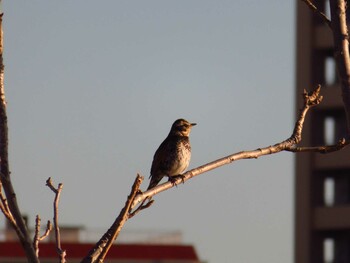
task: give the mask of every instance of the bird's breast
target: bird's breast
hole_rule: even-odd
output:
[[[182,173],[188,168],[191,157],[191,149],[190,145],[188,141],[185,141],[180,143],[177,147],[175,156],[173,159],[173,165],[170,167],[172,168],[169,172],[169,176],[174,176],[178,175]]]

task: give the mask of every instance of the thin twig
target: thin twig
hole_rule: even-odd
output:
[[[338,75],[339,75],[339,82],[341,85],[342,97],[347,119],[347,139],[350,139],[350,63],[349,40],[349,35],[347,21],[347,1],[343,0],[333,0],[329,2],[332,19],[332,28],[334,48],[334,57],[336,62]]]
[[[322,146],[306,147],[298,147],[287,149],[286,150],[286,151],[295,152],[316,152],[320,153],[325,154],[341,150],[342,149],[348,145],[350,144],[350,141],[346,141],[345,138],[342,138],[337,144],[333,145]]]
[[[37,257],[39,257],[39,240],[40,228],[40,224],[41,220],[39,215],[36,216],[35,228],[34,233],[33,244],[36,254]]]
[[[0,185],[0,210],[4,215],[10,223],[15,230],[18,229],[17,223],[11,212],[10,208],[9,208],[7,200],[4,196],[2,192],[2,189]],[[23,238],[22,234],[19,232],[16,233],[22,236],[18,238]]]
[[[155,201],[151,199],[144,199],[142,203],[140,204],[138,208],[137,208],[132,212],[130,211],[129,215],[129,219],[136,215],[137,214],[141,211],[145,209],[150,207],[154,202]],[[146,204],[144,203],[148,200],[148,202]]]
[[[6,200],[5,199],[5,203],[0,202],[0,210],[9,221],[11,224],[12,225],[16,227],[16,223],[10,211],[9,210]]]
[[[58,220],[58,206],[59,202],[60,194],[63,188],[63,184],[62,183],[58,184],[58,186],[56,189],[53,185],[51,178],[47,178],[46,184],[55,194],[55,198],[53,207],[54,213],[53,222],[55,230],[56,247],[59,257],[60,263],[65,263],[66,251],[61,248],[61,244],[59,227]]]
[[[4,212],[2,213],[6,214],[4,213],[9,214],[11,213],[8,206],[7,200],[3,194],[2,191],[2,187],[0,187],[0,209]]]
[[[313,4],[311,0],[301,0],[316,14],[331,28],[331,20],[322,12]]]
[[[39,237],[41,238],[39,240],[41,241],[45,239],[50,233],[52,229],[52,225],[49,219],[47,222],[46,229],[43,235]]]
[[[35,227],[35,231],[33,241],[33,245],[36,252],[36,255],[39,259],[39,242],[45,239],[49,234],[52,229],[52,226],[50,221],[47,222],[45,233],[41,236],[40,235],[41,219],[39,215],[37,215],[36,218]]]

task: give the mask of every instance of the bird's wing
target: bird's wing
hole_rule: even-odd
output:
[[[165,166],[169,161],[169,157],[170,159],[169,153],[172,152],[172,148],[175,147],[173,141],[173,140],[166,138],[161,144],[156,151],[154,155],[151,170],[151,176],[155,174],[156,173],[162,172],[167,170],[167,167]]]

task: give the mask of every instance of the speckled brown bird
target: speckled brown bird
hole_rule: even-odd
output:
[[[191,148],[189,139],[189,135],[192,127],[196,125],[196,123],[190,123],[184,119],[179,119],[174,122],[168,135],[166,138],[161,144],[155,153],[152,164],[150,178],[150,183],[147,189],[148,190],[154,187],[161,181],[164,176],[168,176],[170,181],[175,177],[181,175],[181,173],[185,171],[189,165],[190,160],[191,156]]]

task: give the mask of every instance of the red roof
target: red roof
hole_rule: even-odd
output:
[[[118,244],[113,246],[108,253],[107,258],[112,259],[167,259],[188,260],[199,261],[194,247],[189,245],[157,245],[149,244],[151,245],[143,244]],[[70,259],[76,258],[83,259],[94,245],[95,244],[77,243],[62,243],[61,247],[67,251],[67,259],[72,258]],[[25,255],[19,242],[0,242],[0,258],[24,258]],[[39,243],[39,254],[40,258],[56,258],[57,255],[54,243]]]

